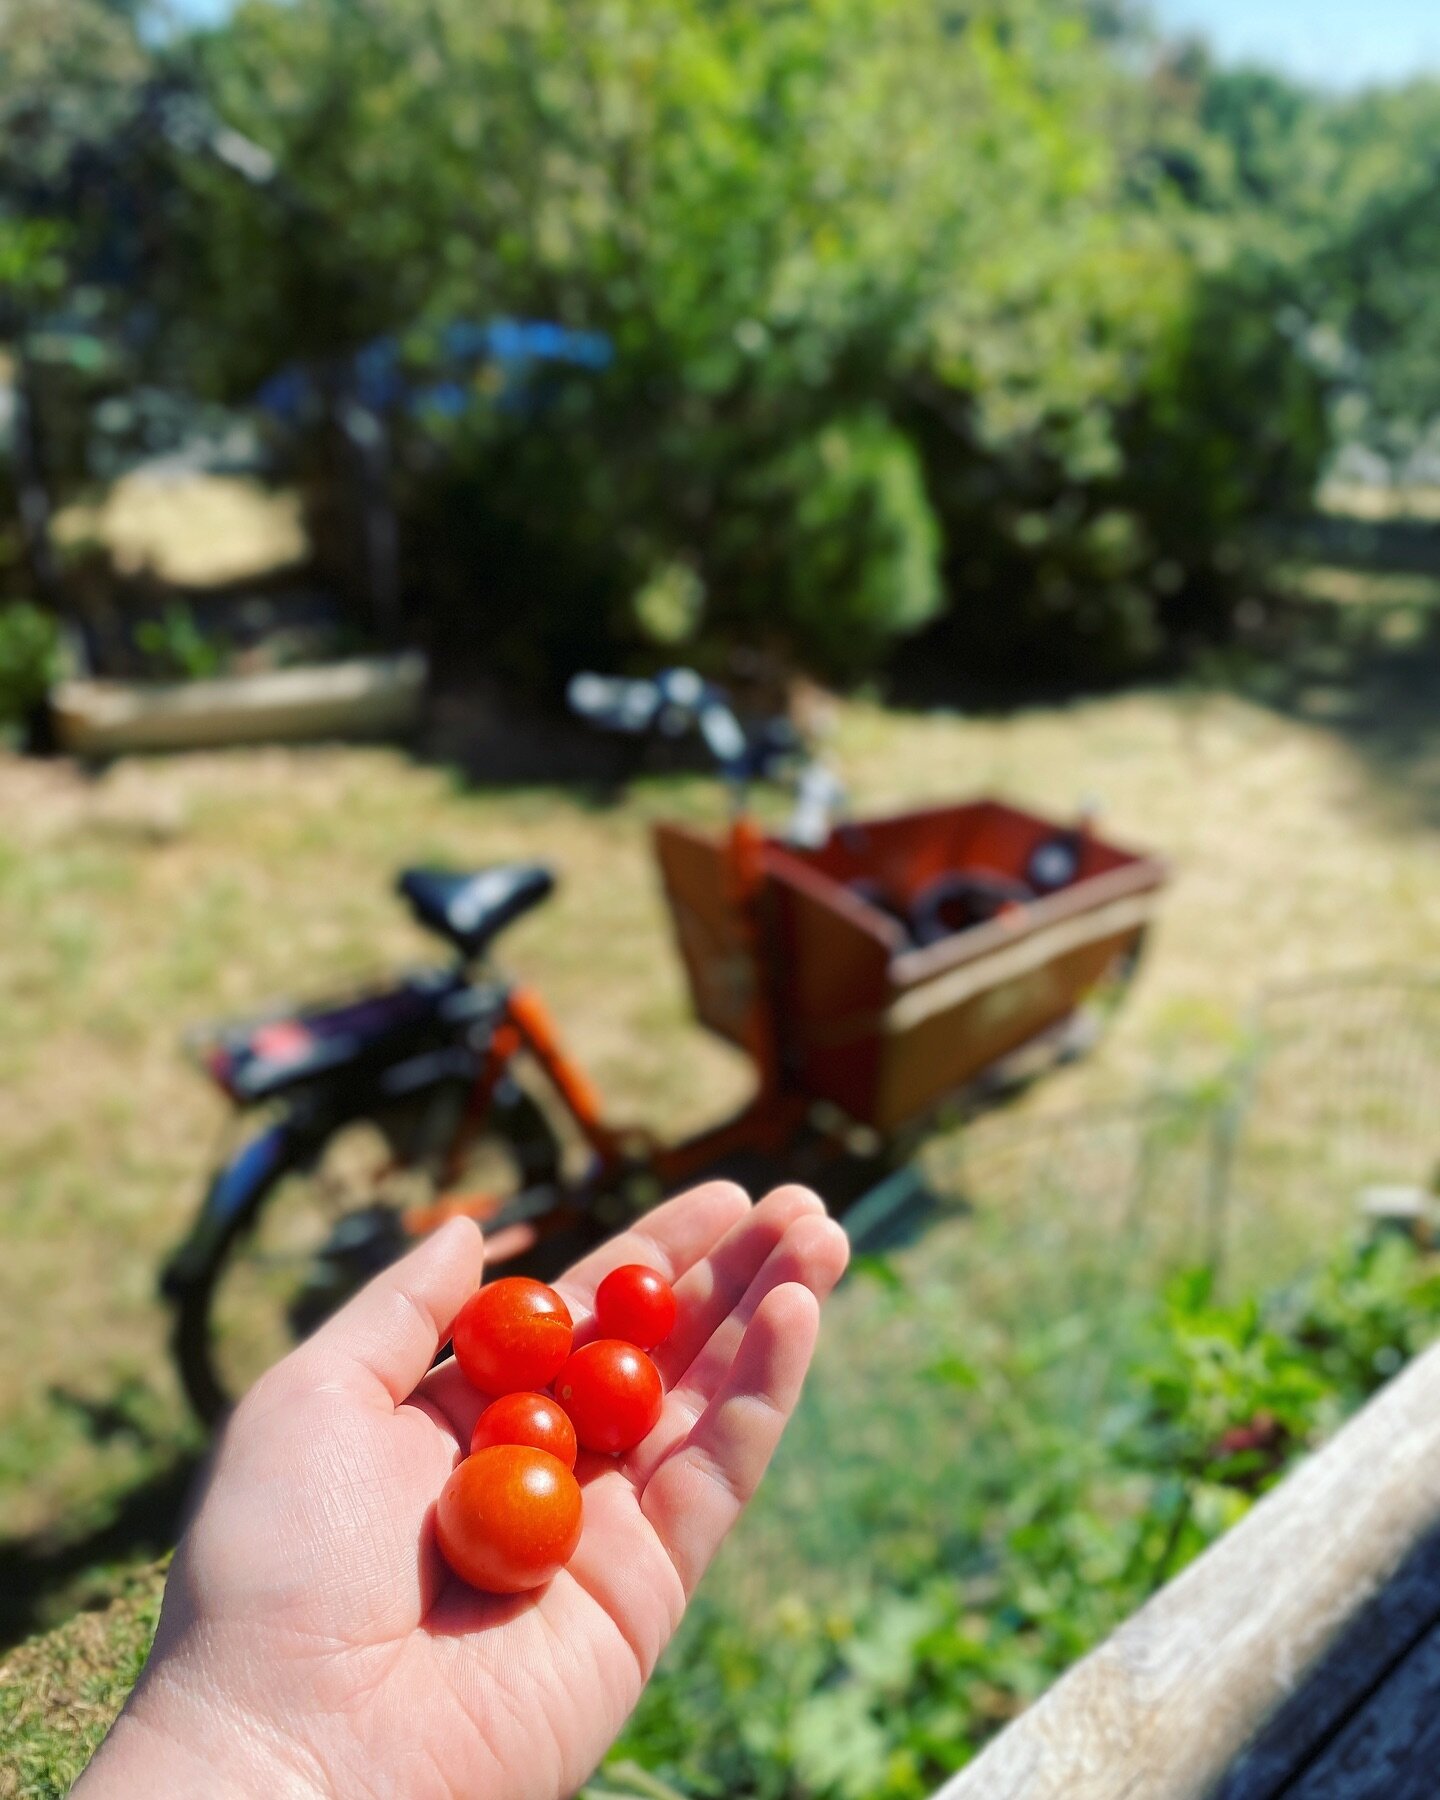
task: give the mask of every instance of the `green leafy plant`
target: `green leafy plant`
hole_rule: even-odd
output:
[[[1440,1328],[1440,1267],[1409,1243],[1393,1238],[1350,1245],[1328,1265],[1277,1291],[1222,1301],[1208,1272],[1183,1273],[1117,1343],[1116,1380],[1097,1420],[1062,1410],[1043,1416],[1015,1385],[1039,1343],[1019,1344],[1001,1366],[951,1352],[933,1358],[913,1404],[923,1408],[925,1389],[1008,1403],[1008,1460],[997,1466],[994,1486],[957,1518],[924,1496],[925,1547],[901,1578],[885,1568],[874,1530],[847,1516],[854,1492],[831,1487],[825,1526],[837,1543],[866,1541],[865,1571],[850,1601],[825,1611],[786,1595],[746,1622],[711,1588],[648,1692],[609,1767],[640,1770],[688,1795],[741,1795],[778,1800],[922,1800],[1025,1705],[1216,1537]],[[896,1326],[913,1310],[914,1296],[886,1280]],[[888,1470],[893,1514],[914,1471]],[[990,1455],[987,1442],[955,1447],[957,1457]]]
[[[0,731],[22,724],[44,697],[60,672],[59,634],[53,616],[26,601],[0,602]]]
[[[171,604],[159,618],[141,621],[134,630],[137,644],[160,676],[192,680],[209,678],[221,672],[225,662],[225,653],[222,647],[203,633],[192,609],[177,602]]]

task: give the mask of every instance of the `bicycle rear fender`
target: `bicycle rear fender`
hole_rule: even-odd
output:
[[[223,1242],[238,1220],[254,1208],[279,1169],[297,1153],[301,1142],[291,1120],[281,1120],[247,1141],[213,1177],[190,1232],[165,1265],[161,1278],[161,1291],[169,1298],[197,1279],[215,1262]]]
[[[423,1093],[445,1082],[472,1082],[479,1053],[470,1046],[452,1045],[399,1060],[387,1069],[362,1071],[363,1079],[347,1079],[345,1073],[307,1094],[284,1116],[246,1141],[213,1176],[190,1231],[161,1272],[161,1291],[168,1299],[201,1278],[213,1265],[230,1233],[256,1209],[277,1173],[286,1165],[303,1169],[338,1123],[367,1116],[374,1108]]]

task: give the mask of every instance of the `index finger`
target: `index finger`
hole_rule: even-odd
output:
[[[462,1217],[448,1221],[400,1260],[386,1267],[276,1367],[308,1383],[339,1382],[399,1406],[420,1382],[464,1303],[479,1285],[484,1265],[483,1240],[473,1221]]]

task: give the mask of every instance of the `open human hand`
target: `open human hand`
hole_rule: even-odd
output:
[[[226,1427],[202,1498],[172,1566],[155,1647],[135,1692],[76,1791],[86,1800],[133,1793],[178,1795],[484,1796],[486,1800],[547,1800],[574,1792],[618,1734],[705,1569],[758,1483],[797,1400],[815,1342],[820,1305],[846,1266],[846,1237],[806,1189],[780,1188],[754,1206],[738,1187],[716,1182],[667,1203],[581,1261],[557,1284],[586,1342],[594,1290],[611,1267],[640,1261],[672,1279],[681,1308],[673,1336],[654,1354],[667,1389],[661,1420],[641,1445],[620,1460],[580,1454],[584,1533],[574,1559],[544,1588],[509,1598],[476,1593],[448,1572],[434,1542],[433,1505],[484,1404],[452,1362],[429,1367],[455,1316],[481,1278],[484,1244],[472,1223],[455,1219],[382,1274],[255,1386]]]

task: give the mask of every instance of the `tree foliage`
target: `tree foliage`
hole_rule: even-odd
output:
[[[615,352],[607,370],[550,371],[518,394],[489,367],[466,369],[463,406],[394,405],[387,416],[406,605],[429,636],[531,682],[551,679],[582,656],[643,657],[683,641],[702,660],[746,639],[845,679],[881,667],[897,638],[922,631],[925,660],[1117,673],[1227,624],[1252,575],[1245,550],[1256,518],[1304,503],[1326,452],[1335,340],[1350,344],[1379,410],[1429,405],[1433,90],[1334,102],[1262,73],[1217,70],[1201,48],[1157,46],[1126,7],[1075,0],[584,0],[245,0],[210,30],[146,32],[113,0],[62,0],[71,27],[50,31],[35,0],[16,0],[26,87],[0,72],[0,262],[73,275],[117,270],[124,341],[152,378],[243,404],[279,369],[303,363],[333,399],[351,358],[386,336],[418,391],[439,369],[446,326],[507,316],[604,334]],[[182,114],[240,133],[261,160],[247,175],[174,129]],[[314,430],[300,460],[318,514],[334,513],[334,433]],[[148,202],[118,258],[115,175],[100,183],[92,142]],[[57,214],[19,171],[82,172],[74,203]]]

